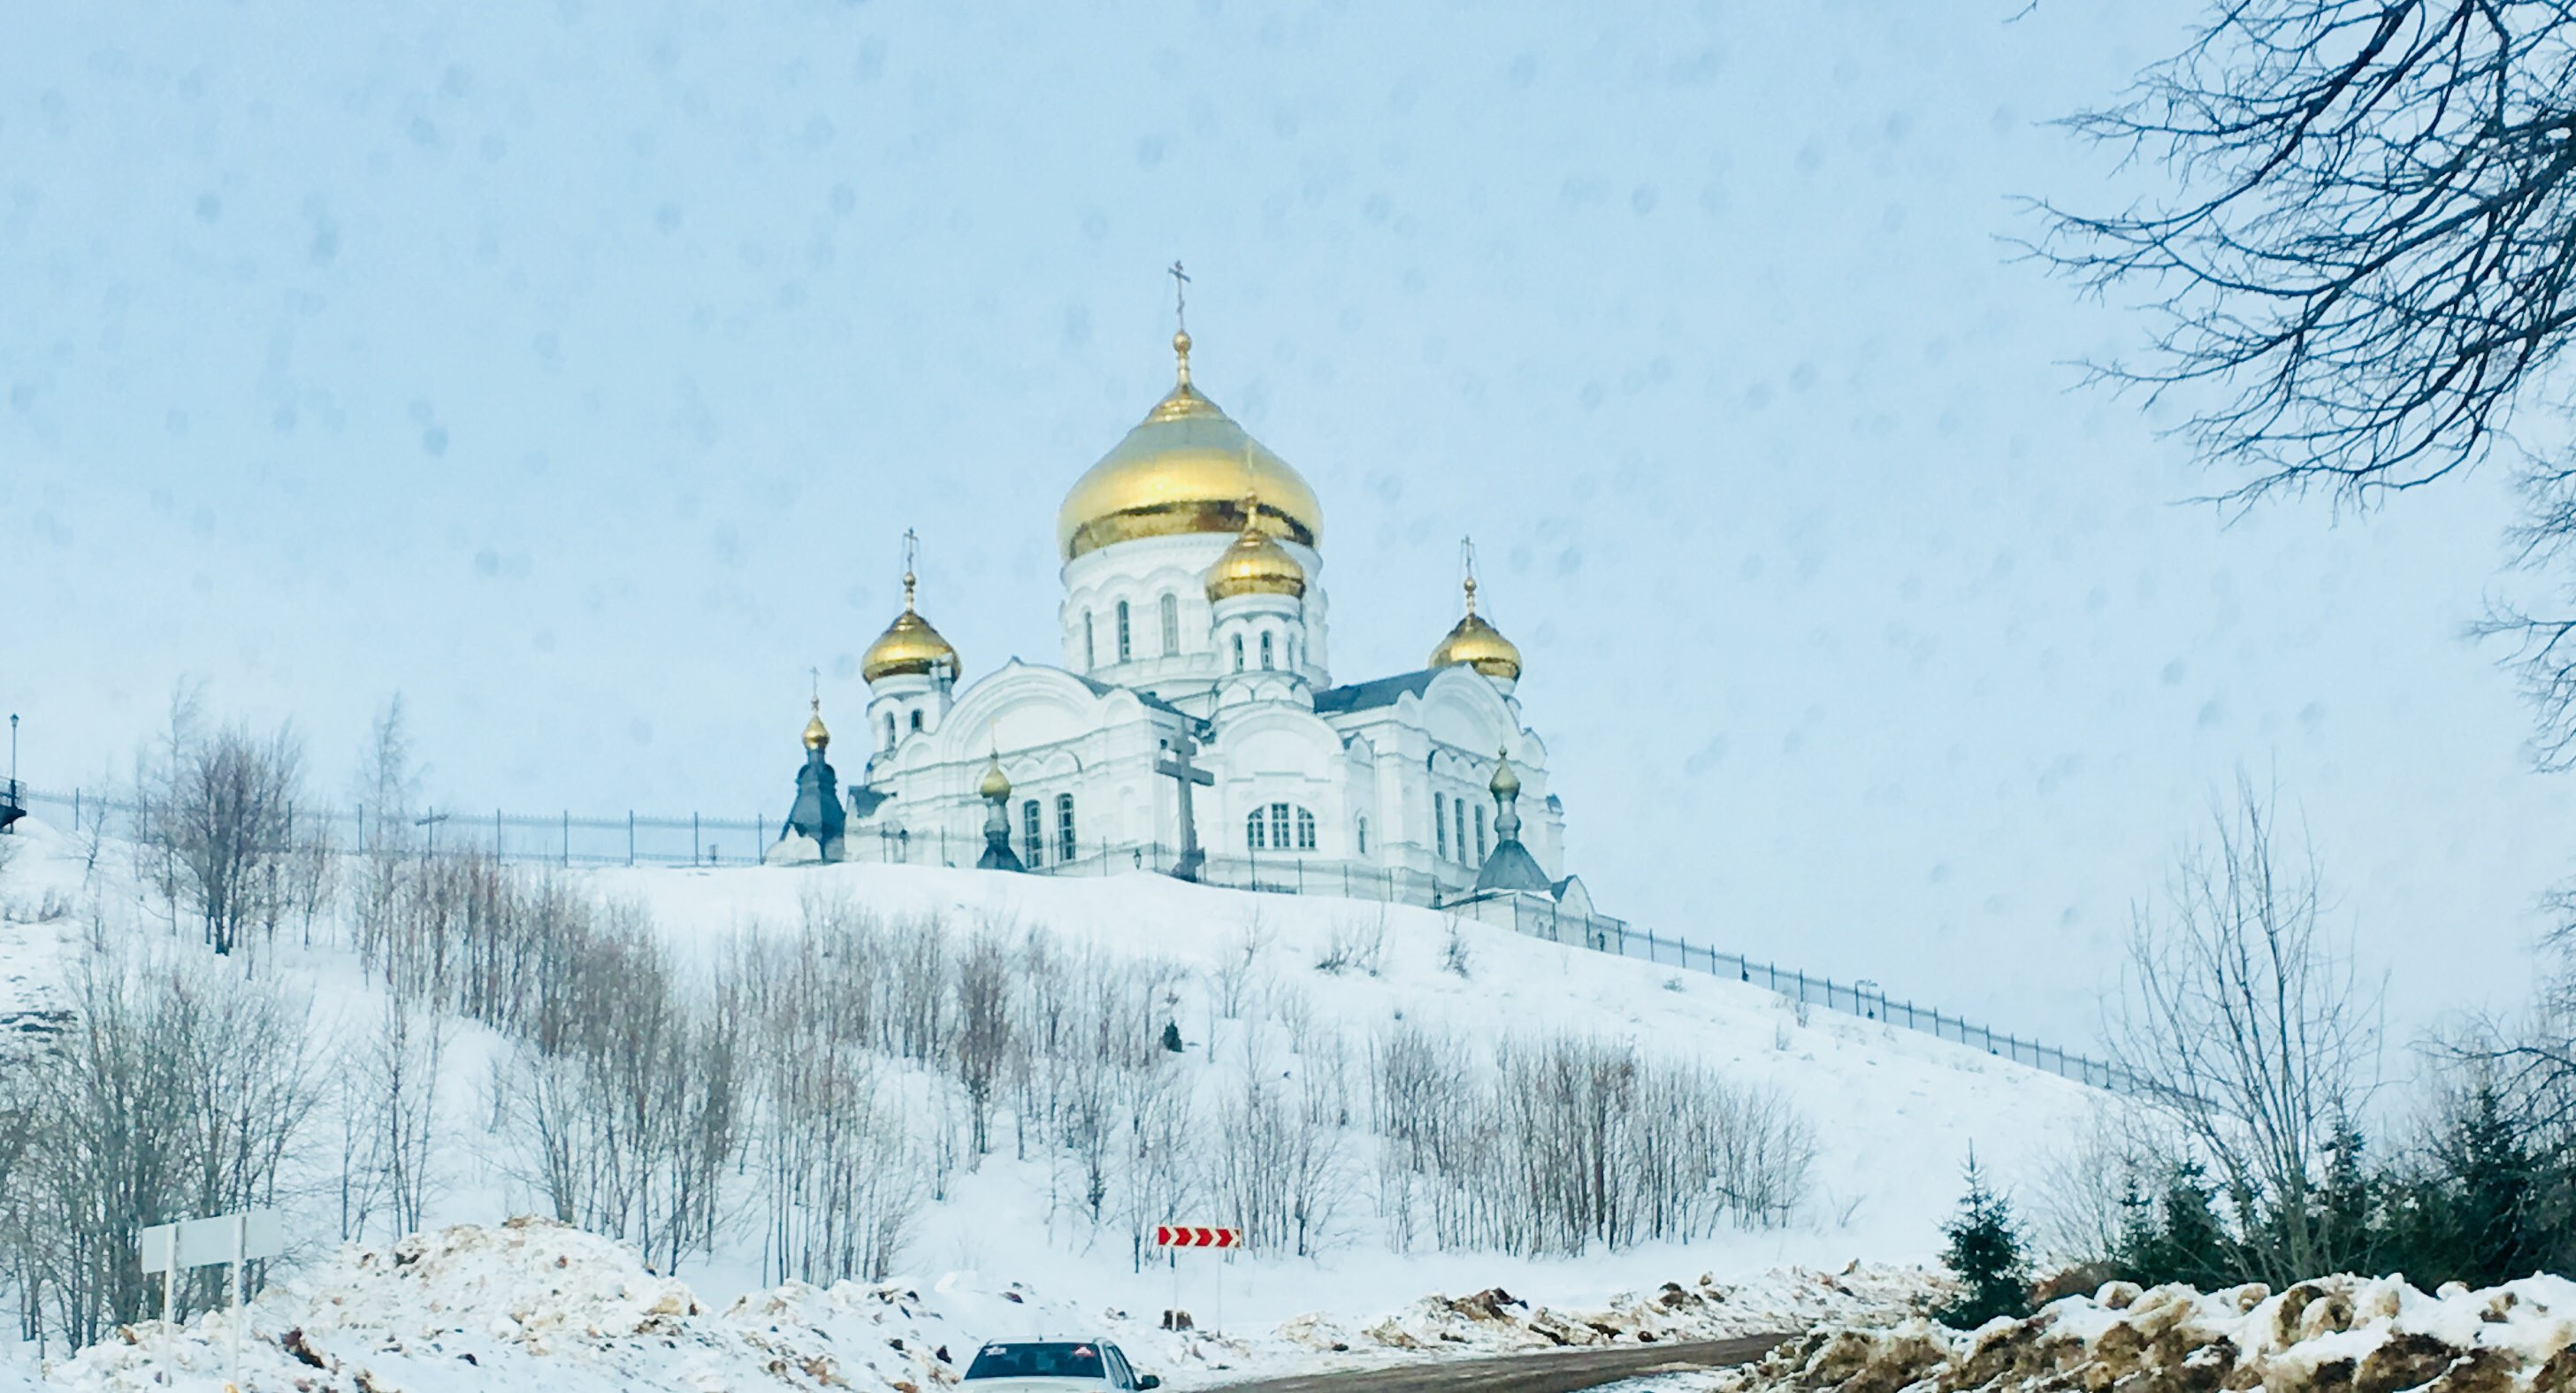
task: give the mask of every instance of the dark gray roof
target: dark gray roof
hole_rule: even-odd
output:
[[[1124,691],[1133,696],[1150,709],[1190,719],[1187,714],[1168,702],[1144,690],[1118,686],[1101,682],[1082,674],[1070,674],[1097,696],[1105,696],[1114,691]]]
[[[1475,892],[1504,891],[1526,891],[1554,896],[1558,890],[1518,839],[1508,839],[1499,843],[1485,862],[1473,887]]]
[[[846,794],[851,816],[865,819],[888,799],[890,795],[865,785],[848,789]]]
[[[1392,705],[1405,694],[1421,694],[1438,674],[1439,669],[1424,669],[1411,673],[1331,688],[1314,694],[1314,709],[1318,715],[1337,714]]]

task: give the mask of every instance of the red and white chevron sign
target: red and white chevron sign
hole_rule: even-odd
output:
[[[1156,1227],[1154,1241],[1157,1246],[1177,1248],[1185,1247],[1204,1248],[1234,1248],[1242,1246],[1243,1234],[1239,1228],[1195,1226],[1161,1225]]]

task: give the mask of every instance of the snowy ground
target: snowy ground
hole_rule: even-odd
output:
[[[1386,1341],[1349,1338],[1435,1292],[1462,1294],[1497,1288],[1558,1311],[1606,1311],[1619,1293],[1740,1291],[1743,1311],[1888,1307],[1915,1278],[1870,1277],[1872,1298],[1838,1296],[1814,1274],[1929,1261],[1960,1190],[1959,1170],[1970,1148],[2006,1187],[2031,1179],[2054,1143],[2082,1131],[2098,1099],[2082,1086],[1921,1035],[1822,1012],[1807,1017],[1765,990],[1466,925],[1467,975],[1443,968],[1451,923],[1432,911],[1393,909],[1377,973],[1317,971],[1326,943],[1377,906],[1209,890],[1150,876],[1064,880],[902,867],[631,869],[573,873],[597,894],[643,906],[675,948],[712,960],[740,935],[789,930],[806,895],[843,896],[886,913],[937,912],[955,923],[1002,922],[1192,968],[1177,1019],[1194,1052],[1221,1030],[1202,980],[1258,920],[1266,992],[1299,1000],[1319,1025],[1362,1038],[1398,1017],[1482,1040],[1504,1033],[1589,1032],[1782,1089],[1813,1123],[1820,1154],[1812,1196],[1790,1226],[1558,1261],[1390,1249],[1368,1222],[1369,1196],[1353,1196],[1349,1232],[1321,1259],[1183,1257],[1180,1267],[1134,1271],[1124,1242],[1049,1216],[1047,1166],[991,1156],[925,1215],[903,1255],[913,1336],[957,1349],[988,1337],[1079,1328],[1116,1331],[1173,1375],[1307,1358],[1337,1342],[1384,1352]],[[141,919],[112,845],[92,867],[73,838],[31,822],[0,882],[0,1014],[53,1008],[94,904],[111,924]],[[467,1032],[449,1058],[455,1080],[435,1223],[493,1225],[532,1208],[530,1197],[492,1163],[479,1096],[492,1043]],[[735,1360],[745,1317],[732,1303],[764,1287],[755,1249],[692,1263],[679,1274],[710,1313],[651,1317],[680,1321],[686,1340],[646,1321],[605,1340],[623,1347],[669,1339],[668,1360]],[[752,1298],[836,1349],[886,1316],[886,1297],[844,1289]],[[346,953],[324,947],[292,958],[325,1036],[370,1018],[371,990]],[[252,1322],[310,1319],[358,1269],[316,1242],[297,1281],[304,1307],[263,1307]],[[1151,1317],[1176,1300],[1209,1323],[1217,1312],[1242,1345],[1157,1345]],[[157,1326],[133,1344],[88,1355],[80,1377],[114,1387],[111,1368],[138,1369]],[[458,1326],[458,1350],[509,1361],[526,1343]],[[391,1305],[349,1330],[399,1324]],[[432,1387],[415,1375],[380,1386]]]

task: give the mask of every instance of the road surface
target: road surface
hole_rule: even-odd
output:
[[[1547,1351],[1511,1356],[1443,1360],[1221,1385],[1222,1393],[1567,1393],[1659,1374],[1725,1367],[1757,1361],[1789,1336],[1769,1335],[1710,1342],[1670,1343]]]

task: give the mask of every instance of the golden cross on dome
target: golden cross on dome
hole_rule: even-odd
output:
[[[908,612],[914,609],[918,547],[917,532],[909,527],[903,535],[904,569],[902,579],[905,597],[905,608]]]
[[[813,712],[819,715],[819,667],[808,668],[812,686],[810,701]]]
[[[1475,571],[1475,551],[1472,537],[1462,537],[1461,548],[1461,559],[1465,612],[1471,616],[1475,613],[1477,582]]]
[[[1180,261],[1176,260],[1168,271],[1175,283],[1176,332],[1173,343],[1177,359],[1177,382],[1180,387],[1187,388],[1190,383],[1190,370],[1189,357],[1192,341],[1186,330],[1186,287],[1190,280]]]

